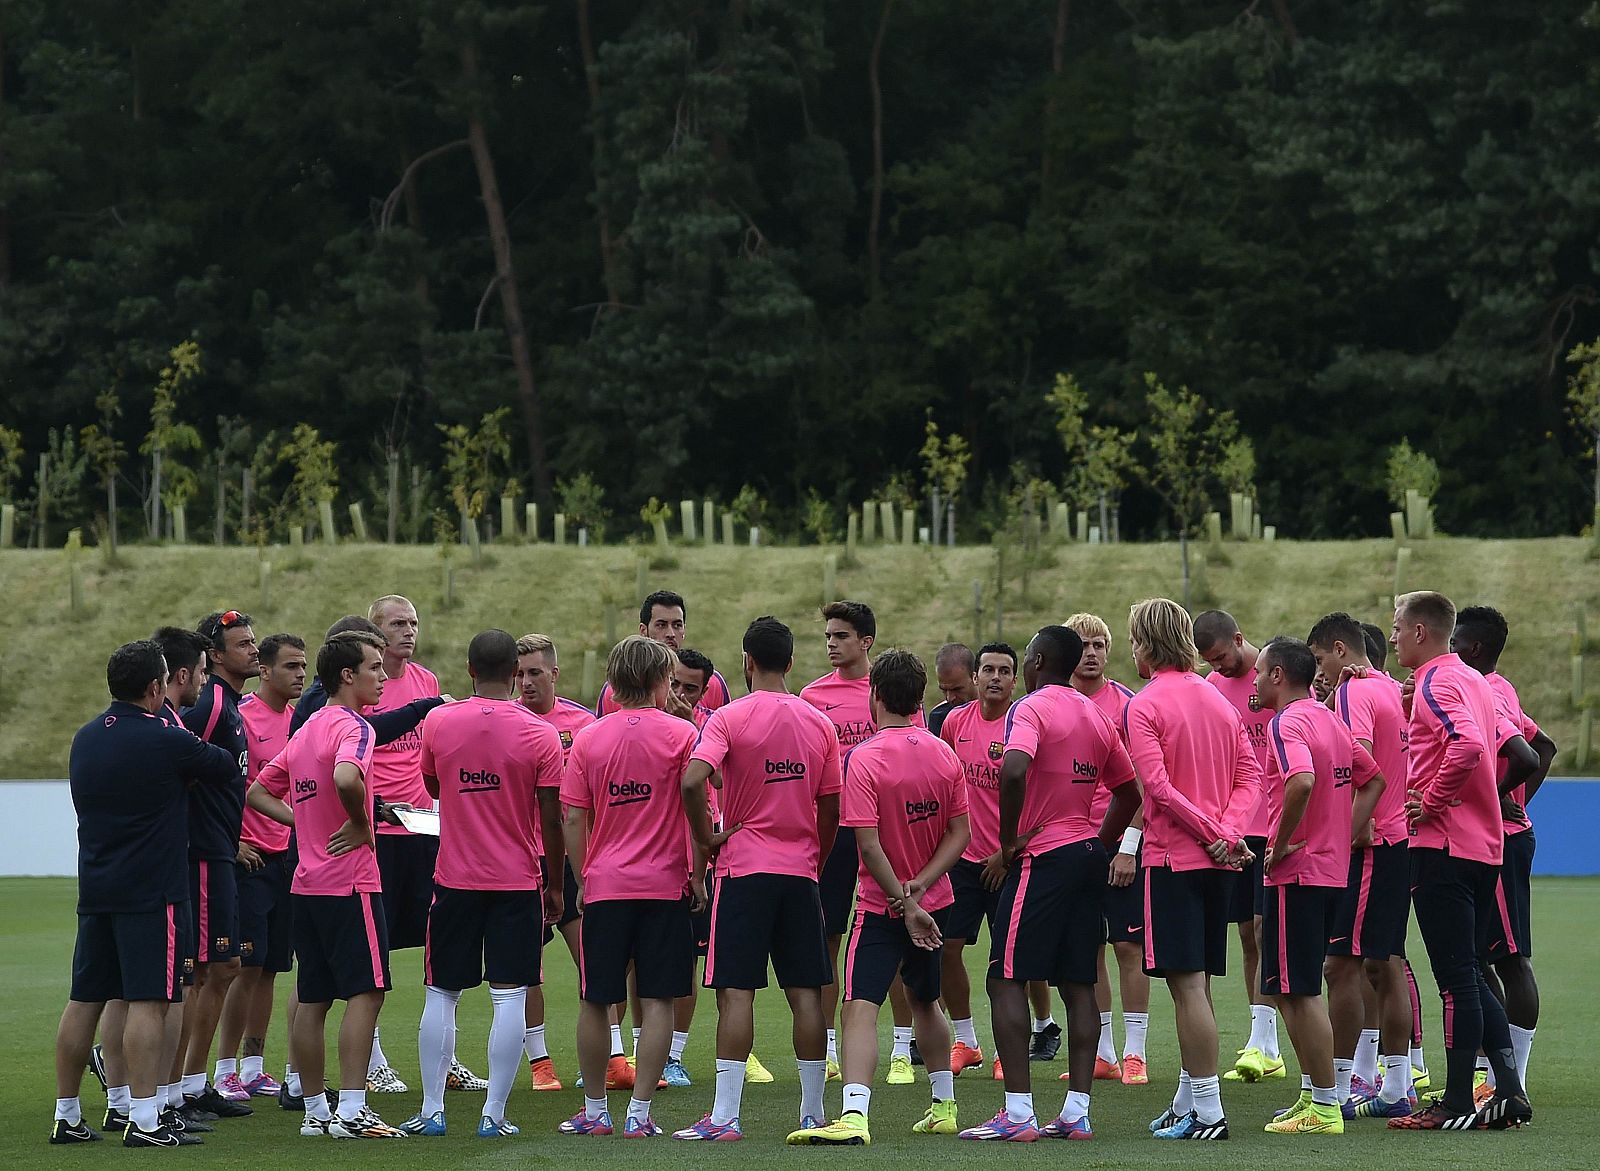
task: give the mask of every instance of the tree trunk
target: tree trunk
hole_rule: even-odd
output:
[[[551,487],[542,428],[540,403],[517,288],[508,227],[480,107],[474,94],[468,121],[468,138],[478,175],[495,261],[503,315],[517,378],[520,403],[535,495],[542,502],[549,502]],[[460,49],[464,79],[470,89],[476,89],[478,76],[475,44],[469,42]]]
[[[1191,610],[1190,562],[1186,528],[1180,527],[1180,547],[1182,566],[1182,583],[1183,603],[1185,610]]]
[[[1108,520],[1108,502],[1106,492],[1102,490],[1099,494],[1099,514],[1101,541],[1110,544],[1110,532]]]
[[[107,490],[108,522],[107,533],[111,552],[115,554],[118,542],[117,500],[116,475],[114,470],[107,478],[106,486]]]
[[[399,514],[399,453],[391,448],[387,453],[387,542],[392,545],[397,543]]]
[[[881,80],[881,58],[894,0],[883,0],[879,21],[869,60],[869,84],[872,106],[872,168],[871,197],[867,244],[869,261],[869,297],[875,300],[879,295],[881,284],[881,262],[879,241],[884,180],[883,137],[883,106]]]
[[[1041,187],[1041,199],[1048,196],[1052,174],[1055,119],[1059,106],[1057,90],[1060,76],[1064,67],[1064,48],[1070,8],[1070,0],[1058,0],[1055,24],[1052,40],[1051,65],[1051,80],[1043,118],[1043,128],[1044,140],[1042,146],[1040,179]]]
[[[158,447],[152,452],[152,478],[150,524],[151,539],[159,541],[161,537],[161,476],[162,450]]]
[[[216,503],[216,514],[214,520],[214,544],[220,547],[225,543],[226,523],[226,466],[220,455],[217,462]]]
[[[596,205],[603,280],[608,304],[617,306],[620,300],[614,264],[614,244],[609,218],[605,186],[601,178],[601,154],[603,142],[603,128],[600,118],[600,87],[597,61],[589,18],[589,0],[577,0],[577,17],[580,51],[584,69],[590,104],[590,128],[593,141],[592,169],[594,173]]]
[[[1300,39],[1298,32],[1288,8],[1287,0],[1271,0],[1274,13],[1286,40],[1290,46],[1297,46]]]
[[[36,547],[42,549],[48,546],[48,472],[49,454],[41,454],[39,458],[39,468],[37,478],[37,500]]]
[[[0,293],[4,292],[9,284],[11,268],[10,229],[8,213],[4,206],[0,204]],[[0,27],[0,132],[5,126],[5,111],[3,100],[5,81],[4,69],[5,53],[3,27]],[[0,174],[6,173],[5,157],[3,148],[4,134],[0,133]]]

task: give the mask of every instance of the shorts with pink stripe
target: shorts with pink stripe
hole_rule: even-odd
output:
[[[1104,904],[1109,863],[1108,856],[1098,837],[1059,846],[1038,856],[1025,855],[1014,862],[1003,883],[993,922],[989,978],[1020,981],[1043,980],[1056,987],[1066,983],[1094,984],[1098,957],[1104,941]]]
[[[1274,885],[1269,882],[1265,887],[1265,912],[1262,919],[1260,962],[1260,989],[1264,995],[1314,996],[1322,993],[1327,943],[1335,924],[1342,888],[1297,885]]]

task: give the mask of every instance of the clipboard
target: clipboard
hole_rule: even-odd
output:
[[[397,805],[391,807],[401,824],[409,833],[436,837],[440,835],[440,823],[439,814],[435,811],[418,809]]]

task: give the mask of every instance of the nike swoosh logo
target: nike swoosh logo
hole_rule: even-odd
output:
[[[971,737],[958,737],[958,743],[967,743],[971,741]]]
[[[824,704],[824,710],[829,711],[833,710],[840,706],[840,704]]]
[[[1346,941],[1349,937],[1340,936],[1342,937],[1333,937],[1328,940],[1329,945],[1337,944]]]
[[[269,735],[263,736],[259,734],[256,738],[258,742],[265,742],[273,738]]]

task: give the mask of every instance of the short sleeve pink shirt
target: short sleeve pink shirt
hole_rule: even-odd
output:
[[[1094,694],[1086,696],[1092,704],[1110,719],[1119,736],[1125,738],[1125,714],[1127,703],[1134,694],[1128,687],[1108,677]],[[1094,804],[1091,811],[1091,819],[1098,825],[1103,823],[1111,801],[1111,791],[1102,784],[1096,788]]]
[[[970,839],[962,858],[968,861],[982,863],[999,850],[999,781],[1005,746],[1005,713],[992,720],[984,720],[980,701],[972,701],[948,711],[939,736],[954,752],[961,765],[967,787]]]
[[[1354,739],[1371,744],[1371,752],[1387,784],[1374,811],[1377,839],[1382,844],[1394,844],[1407,840],[1409,831],[1404,810],[1407,772],[1406,744],[1408,727],[1401,700],[1401,685],[1387,674],[1373,671],[1362,677],[1348,679],[1336,688],[1334,710]]]
[[[329,838],[349,820],[334,782],[335,769],[339,764],[352,763],[369,777],[375,742],[371,725],[351,708],[331,704],[310,715],[279,756],[265,766],[258,780],[270,791],[283,791],[286,784],[294,814],[298,861],[291,888],[294,893],[309,895],[340,895],[381,891],[381,884],[374,847],[369,842],[337,857],[328,853]],[[365,799],[370,807],[372,793],[369,786]]]
[[[843,679],[836,670],[816,680],[801,690],[800,698],[823,713],[835,727],[841,752],[846,752],[876,732],[871,715],[869,678]],[[926,727],[920,707],[912,718],[915,726]]]
[[[1265,771],[1268,759],[1268,744],[1267,725],[1272,713],[1265,711],[1252,711],[1250,706],[1257,672],[1253,665],[1244,676],[1230,678],[1217,671],[1212,671],[1204,678],[1225,697],[1238,713],[1255,753],[1258,766]],[[1246,836],[1265,837],[1269,833],[1264,791],[1250,814],[1243,831]]]
[[[692,724],[654,708],[622,709],[582,729],[575,739],[560,788],[563,804],[589,812],[589,834],[582,871],[585,902],[629,899],[678,899],[688,891],[693,843],[681,799],[681,780],[697,735]]]
[[[289,728],[294,712],[294,706],[287,703],[281,712],[275,711],[257,695],[251,693],[240,701],[239,710],[247,738],[248,781],[255,781],[265,764],[282,752],[289,740]],[[280,853],[288,849],[292,830],[245,805],[242,818],[241,840],[265,852]]]
[[[1013,705],[1006,719],[1005,751],[1025,752],[1031,759],[1017,833],[1034,833],[1021,853],[1037,857],[1058,847],[1097,836],[1101,827],[1092,817],[1098,788],[1113,790],[1135,779],[1132,761],[1110,719],[1082,694],[1067,686],[1051,685],[1038,688]]]
[[[1270,745],[1266,791],[1269,814],[1269,845],[1277,841],[1284,808],[1287,778],[1308,772],[1314,779],[1304,814],[1290,837],[1290,844],[1301,843],[1303,847],[1275,864],[1264,880],[1274,886],[1299,885],[1343,888],[1349,883],[1354,787],[1364,787],[1379,772],[1373,758],[1355,742],[1350,731],[1334,713],[1309,696],[1289,703],[1269,722]]]
[[[847,754],[841,825],[876,828],[883,850],[897,877],[908,882],[929,863],[952,818],[968,813],[966,786],[959,761],[949,746],[920,727],[890,727],[879,732]],[[888,914],[889,901],[863,860],[859,869],[858,908],[877,914]],[[942,875],[918,900],[925,911],[936,911],[953,903],[953,892],[947,875]]]
[[[1520,698],[1511,682],[1497,671],[1484,675],[1495,697],[1497,710],[1503,725],[1513,729],[1531,744],[1539,729],[1538,725],[1527,716],[1520,703]],[[1510,799],[1524,812],[1520,819],[1502,818],[1504,831],[1508,836],[1528,831],[1533,826],[1525,811],[1526,787],[1520,784],[1509,793]],[[1497,784],[1504,779],[1508,765],[1504,759],[1498,759],[1496,767]]]
[[[387,802],[408,804],[421,809],[432,809],[433,801],[422,782],[420,764],[421,724],[404,735],[375,749],[369,783],[371,791]],[[441,692],[435,673],[409,660],[401,673],[386,680],[380,702],[363,714],[374,714],[396,710],[417,699],[440,696]],[[408,832],[402,827],[379,823],[377,833],[402,834]]]

